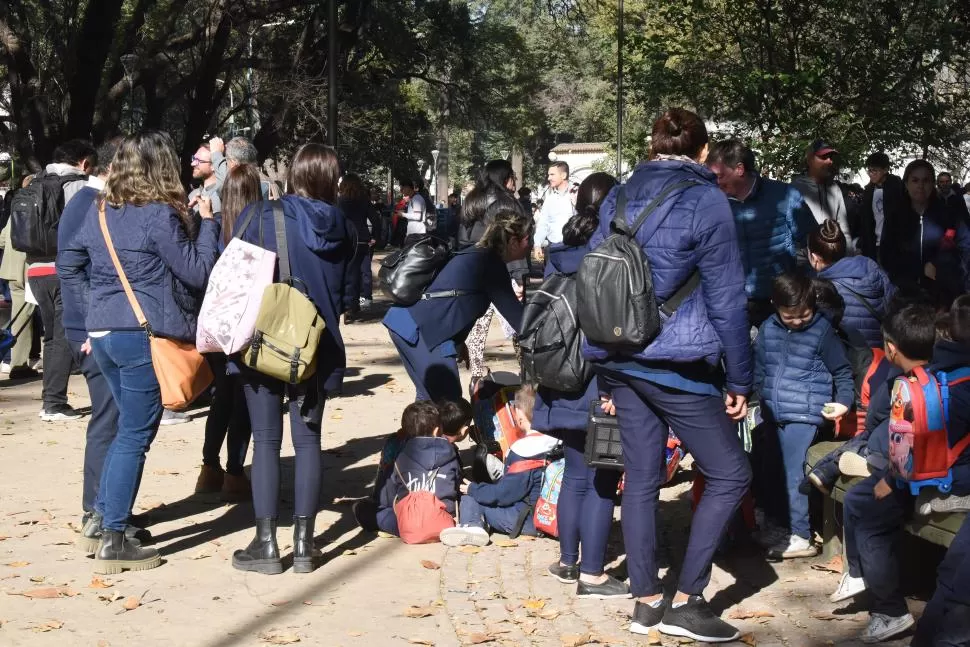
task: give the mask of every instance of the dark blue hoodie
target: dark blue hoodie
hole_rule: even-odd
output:
[[[90,293],[89,273],[90,265],[89,261],[74,270],[79,280],[62,281],[61,299],[63,315],[62,319],[66,337],[69,341],[83,343],[87,338],[86,320]],[[58,250],[64,250],[65,257],[59,252],[57,264],[64,268],[70,261],[73,239],[84,225],[87,212],[99,194],[98,190],[90,186],[85,186],[75,194],[65,207],[58,225]],[[69,275],[72,270],[66,270],[64,275]]]
[[[456,448],[448,439],[441,437],[422,437],[410,438],[395,462],[395,466],[380,493],[379,508],[384,509],[392,508],[395,502],[411,492],[422,490],[431,492],[444,503],[449,513],[455,515],[460,477],[460,465]]]
[[[285,195],[282,199],[284,213],[291,274],[302,282],[309,296],[323,317],[326,325],[317,350],[317,369],[313,378],[300,386],[311,392],[309,385],[316,381],[318,395],[340,391],[346,364],[345,349],[339,326],[343,300],[345,267],[354,250],[352,237],[348,232],[346,221],[340,210],[325,202],[294,195]],[[245,231],[239,230],[252,206],[244,210],[237,219],[237,230],[233,233],[245,241],[271,251],[277,251],[272,206],[265,201],[261,216],[252,219]],[[310,402],[310,407],[322,414],[322,402]],[[309,416],[305,407],[303,416],[313,421],[319,421],[319,416]]]
[[[584,390],[577,393],[564,393],[540,386],[537,390],[537,394],[532,421],[532,428],[537,431],[546,432],[557,430],[586,430],[590,402],[598,398],[597,379],[593,378]],[[554,273],[573,274],[577,271],[587,250],[583,247],[569,247],[562,245],[551,245],[547,251],[548,261],[545,268],[545,278]]]
[[[842,259],[819,272],[819,278],[831,280],[845,303],[845,312],[841,323],[845,327],[853,328],[862,334],[870,348],[881,348],[883,344],[881,328],[881,319],[886,313],[895,289],[885,272],[870,258],[863,256],[850,256]],[[863,304],[862,299],[866,301],[875,314]]]

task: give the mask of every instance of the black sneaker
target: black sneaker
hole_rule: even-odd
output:
[[[23,365],[21,366],[13,367],[9,373],[9,379],[14,380],[32,379],[40,376],[41,373],[27,365]]]
[[[563,566],[558,560],[548,567],[548,573],[562,583],[570,584],[575,583],[579,580],[579,564]]]
[[[734,641],[740,637],[740,632],[734,627],[722,620],[711,611],[706,600],[701,596],[694,595],[689,597],[687,602],[675,608],[672,603],[668,606],[658,627],[660,632],[667,635],[691,638],[696,641],[713,643]]]
[[[354,503],[352,509],[355,519],[360,527],[365,531],[375,533],[379,530],[376,517],[377,511],[377,506],[371,499],[364,499]]]
[[[630,598],[629,586],[625,583],[611,576],[607,575],[607,579],[603,582],[599,584],[594,584],[585,582],[580,579],[577,586],[577,598],[601,599]]]
[[[41,419],[46,422],[54,422],[74,420],[82,418],[83,414],[66,404],[62,404],[49,407],[45,407],[41,415]]]
[[[650,631],[658,628],[665,614],[665,606],[662,601],[655,607],[638,600],[635,605],[632,622],[629,630],[633,633],[645,635]]]

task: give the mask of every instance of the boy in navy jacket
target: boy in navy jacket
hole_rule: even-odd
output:
[[[759,452],[764,458],[760,487],[762,503],[774,503],[769,508],[777,527],[764,533],[763,539],[771,557],[778,559],[814,556],[818,551],[811,541],[807,496],[799,491],[807,451],[824,422],[842,417],[854,401],[854,386],[852,372],[844,347],[831,323],[816,309],[816,295],[809,277],[788,273],[775,278],[772,301],[777,312],[762,324],[756,343],[755,387],[760,394],[765,423],[762,446]],[[786,497],[770,497],[782,482]]]

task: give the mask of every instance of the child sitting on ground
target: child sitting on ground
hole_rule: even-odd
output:
[[[855,398],[852,372],[844,347],[831,323],[816,308],[816,297],[810,278],[787,272],[774,280],[772,301],[777,313],[762,324],[756,344],[755,388],[760,393],[764,423],[761,429],[761,447],[758,453],[762,457],[759,494],[776,529],[766,531],[763,536],[771,558],[780,559],[814,556],[818,551],[811,541],[808,498],[798,490],[804,475],[803,467],[808,449],[826,420],[833,421],[843,417]],[[771,496],[777,492],[785,492],[782,496]]]
[[[516,419],[520,427],[527,435],[513,444],[505,461],[504,475],[495,483],[469,483],[466,479],[460,487],[462,495],[459,512],[460,526],[441,530],[440,541],[449,546],[473,545],[486,546],[490,541],[488,528],[512,536],[537,534],[532,513],[540,492],[545,465],[545,456],[557,443],[556,439],[530,430],[532,414],[535,403],[535,391],[530,387],[521,387],[515,397]]]
[[[458,494],[460,467],[457,450],[450,439],[442,435],[440,415],[435,404],[427,401],[420,401],[408,405],[402,416],[402,431],[408,439],[394,463],[391,475],[386,481],[380,493],[377,505],[371,500],[358,501],[354,506],[355,517],[362,528],[371,531],[379,530],[399,536],[398,520],[395,511],[394,504],[412,492],[426,491],[431,493],[441,501],[449,514],[454,516]],[[454,437],[458,437],[463,427],[459,426]],[[457,416],[449,414],[452,425]]]
[[[913,508],[914,498],[907,485],[900,486],[894,474],[885,470],[875,472],[851,488],[844,498],[845,550],[848,566],[835,593],[830,596],[831,602],[843,602],[868,589],[870,620],[860,639],[866,643],[881,642],[906,631],[915,623],[900,588],[899,564],[901,559],[899,545],[901,528]],[[883,323],[886,356],[907,375],[924,363],[920,358],[931,355],[933,360],[923,368],[930,375],[970,366],[970,346],[955,340],[970,339],[970,298],[959,297],[951,314],[951,340],[936,341],[936,313],[931,305],[912,305],[892,314]],[[947,426],[947,444],[952,448],[970,432],[970,382],[949,385],[949,418]],[[952,495],[959,496],[970,494],[970,451],[965,450],[952,469]],[[964,644],[959,641],[933,644]],[[885,434],[888,448],[888,428]]]

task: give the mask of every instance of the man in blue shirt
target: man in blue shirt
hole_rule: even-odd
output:
[[[817,225],[798,190],[789,184],[762,177],[756,169],[753,151],[740,140],[729,139],[711,144],[706,163],[716,176],[720,188],[728,197],[735,220],[745,277],[745,289],[748,300],[748,312],[751,325],[757,327],[773,313],[770,298],[773,278],[794,269],[800,250],[804,249],[807,235]]]

